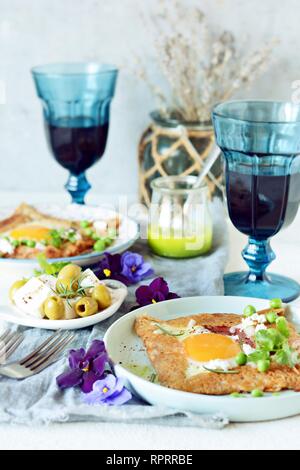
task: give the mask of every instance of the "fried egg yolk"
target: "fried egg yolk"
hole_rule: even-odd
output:
[[[49,234],[51,230],[49,228],[37,225],[28,225],[26,226],[20,226],[11,232],[10,235],[13,239],[18,240],[26,239],[27,240],[40,241],[45,240],[49,238]]]
[[[186,353],[187,356],[194,361],[205,362],[218,359],[229,359],[235,357],[240,352],[240,348],[238,344],[228,336],[210,333],[194,335],[188,337],[183,341]]]

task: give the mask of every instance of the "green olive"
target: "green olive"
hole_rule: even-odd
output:
[[[99,310],[103,310],[107,308],[112,304],[112,300],[110,292],[108,288],[103,284],[99,284],[93,289],[92,294],[92,298],[96,300],[99,308]]]
[[[59,273],[56,286],[57,291],[61,294],[63,294],[68,291],[67,297],[71,297],[70,290],[76,292],[78,288],[78,279],[81,274],[81,267],[77,265],[73,264],[69,264],[64,266]]]
[[[51,320],[59,320],[64,318],[65,310],[64,302],[63,301],[60,297],[54,296],[49,296],[45,301],[43,305],[43,310],[46,317]]]
[[[81,317],[85,317],[93,315],[98,312],[98,306],[97,302],[94,298],[90,297],[83,297],[75,303],[75,311],[77,315]]]
[[[25,279],[21,279],[23,280],[18,280],[14,282],[10,288],[9,293],[9,297],[12,303],[13,302],[14,304],[14,296],[17,291],[18,290],[27,283],[27,280]]]
[[[73,264],[69,264],[65,266],[64,266],[59,273],[58,278],[58,280],[63,279],[78,279],[81,274],[82,269],[80,266]]]

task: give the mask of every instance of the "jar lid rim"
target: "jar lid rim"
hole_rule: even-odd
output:
[[[199,177],[192,175],[187,176],[165,176],[159,177],[151,181],[150,185],[152,190],[158,190],[162,192],[169,193],[184,194],[192,192],[202,192],[207,189],[207,185],[204,180],[200,186],[201,187],[192,187],[197,181]],[[185,182],[191,185],[191,187],[181,188],[171,187],[166,184],[184,183]]]
[[[151,119],[157,124],[163,127],[170,127],[176,129],[179,127],[183,126],[187,128],[205,130],[213,130],[212,121],[186,121],[182,119],[169,116],[163,116],[159,110],[155,110],[150,113]]]

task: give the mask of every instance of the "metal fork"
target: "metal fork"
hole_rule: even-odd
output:
[[[13,353],[21,343],[22,342],[24,337],[22,333],[14,333],[10,332],[7,328],[4,332],[0,337],[0,364],[4,363]]]
[[[72,333],[58,330],[58,331],[45,341],[36,349],[31,353],[18,362],[11,363],[0,367],[0,375],[16,379],[24,379],[40,372],[57,360],[60,354],[69,343],[74,339],[75,335]]]

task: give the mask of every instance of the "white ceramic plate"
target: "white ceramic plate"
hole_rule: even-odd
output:
[[[113,280],[103,280],[102,282],[108,286],[111,290],[113,302],[110,307],[94,315],[83,318],[78,318],[70,320],[55,320],[39,319],[26,314],[9,303],[7,290],[0,288],[0,320],[6,321],[12,323],[29,327],[54,330],[62,329],[71,330],[85,328],[101,322],[110,317],[117,312],[127,295],[127,287],[121,282]]]
[[[291,391],[282,392],[277,396],[266,394],[261,398],[252,398],[251,395],[244,398],[236,398],[229,396],[213,396],[196,394],[174,390],[154,383],[138,376],[132,372],[132,366],[139,366],[149,368],[149,377],[151,373],[151,367],[141,341],[134,332],[133,327],[135,319],[138,315],[147,314],[164,320],[200,313],[241,313],[246,305],[251,304],[258,309],[268,308],[268,300],[240,297],[227,297],[219,296],[213,297],[205,296],[201,297],[182,298],[159,303],[141,308],[126,315],[114,323],[108,330],[104,338],[109,356],[114,362],[116,375],[124,378],[128,387],[137,395],[153,405],[161,405],[176,409],[200,413],[210,413],[223,412],[231,421],[242,422],[262,421],[283,418],[300,413],[300,393]],[[299,304],[294,312],[292,303],[290,309],[291,309],[294,321],[299,321]]]
[[[47,214],[57,217],[73,220],[92,220],[112,218],[118,215],[121,221],[120,225],[118,238],[105,251],[111,253],[120,253],[125,251],[130,248],[139,237],[139,227],[137,223],[131,219],[112,210],[99,206],[75,205],[77,204],[63,205],[47,205],[35,205],[38,209]],[[32,275],[34,269],[38,268],[38,264],[36,260],[28,259],[25,260],[0,258],[0,275],[1,283],[4,282],[7,288],[16,279]],[[74,262],[82,267],[97,263],[101,258],[104,252],[93,252],[75,257],[53,259],[48,261],[53,261]],[[0,219],[5,218],[13,212],[15,208],[0,208]]]

